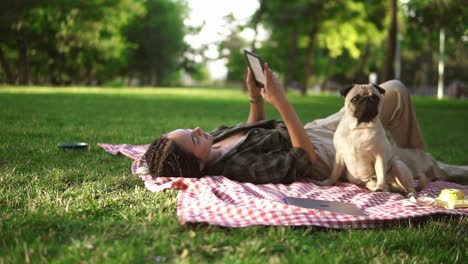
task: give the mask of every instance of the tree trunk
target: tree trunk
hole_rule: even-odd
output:
[[[444,63],[445,43],[445,32],[444,28],[441,28],[439,34],[439,52],[438,73],[438,85],[437,96],[438,100],[443,98],[444,90]]]
[[[390,8],[391,16],[391,21],[387,43],[387,49],[384,67],[384,70],[382,78],[382,82],[392,79],[394,76],[393,64],[395,59],[396,44],[397,30],[397,0],[391,0]]]
[[[331,58],[329,57],[327,64],[326,72],[324,80],[320,88],[322,93],[323,92],[326,91],[328,87],[328,83],[331,78],[333,74],[333,67],[336,61],[336,58]]]
[[[365,73],[364,70],[367,64],[367,63],[369,56],[370,49],[370,45],[369,41],[368,41],[365,46],[364,50],[360,58],[358,69],[356,72],[356,82],[359,83],[367,83],[368,81],[368,74]]]
[[[87,86],[91,86],[92,84],[92,73],[91,66],[89,65],[84,66],[86,67],[85,72],[85,85]]]
[[[15,79],[12,72],[9,64],[7,60],[1,47],[0,48],[0,61],[1,65],[6,77],[7,83],[12,85],[15,83]]]
[[[283,86],[285,90],[286,90],[291,81],[293,81],[294,75],[294,71],[297,59],[297,45],[298,31],[296,27],[294,27],[291,33],[290,53],[289,55],[288,66],[284,80]]]
[[[23,35],[20,32],[17,40],[18,46],[19,65],[19,69],[18,73],[19,77],[19,84],[22,85],[28,85],[29,83],[29,73],[28,62],[27,47],[26,40]]]
[[[310,31],[309,36],[309,42],[306,51],[306,60],[304,66],[304,74],[301,87],[301,94],[304,95],[306,94],[308,85],[308,80],[311,74],[313,65],[313,56],[315,43],[315,39],[317,31],[315,28]]]

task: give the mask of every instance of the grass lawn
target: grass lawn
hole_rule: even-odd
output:
[[[82,262],[91,263],[154,263],[177,262],[200,263],[360,263],[364,262],[379,263],[468,263],[468,217],[436,217],[407,221],[372,230],[334,230],[311,227],[255,227],[232,229],[200,224],[182,225],[176,217],[176,190],[153,193],[146,190],[141,181],[130,173],[130,159],[105,153],[96,143],[114,143],[147,144],[156,136],[175,128],[199,126],[208,131],[222,124],[235,124],[246,120],[249,106],[247,94],[231,89],[129,89],[91,88],[26,88],[0,87],[0,263]],[[415,107],[429,150],[436,159],[455,164],[468,164],[468,101],[439,101],[428,98],[415,98]],[[342,104],[342,99],[336,95],[312,95],[305,97],[288,94],[303,122],[326,116],[338,110]],[[84,141],[91,144],[89,152],[62,152],[57,147],[57,143],[65,141]],[[268,118],[280,118],[275,110],[268,106]]]

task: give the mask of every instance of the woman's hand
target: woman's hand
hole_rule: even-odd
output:
[[[265,87],[261,89],[261,94],[264,99],[271,104],[277,109],[285,102],[287,102],[287,98],[285,94],[284,90],[278,79],[271,71],[266,63],[265,63],[264,67],[265,83]]]
[[[264,120],[266,116],[263,98],[261,94],[261,89],[257,85],[252,71],[249,66],[248,69],[246,83],[249,92],[250,102],[250,110],[248,118],[247,123],[251,123],[259,121]]]

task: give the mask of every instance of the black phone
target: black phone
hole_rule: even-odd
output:
[[[244,53],[248,64],[250,68],[253,73],[257,86],[261,88],[264,87],[265,83],[264,69],[262,60],[261,60],[260,56],[250,51],[244,49]]]
[[[58,147],[64,150],[87,150],[89,149],[89,145],[87,143],[83,142],[63,142],[58,144]]]

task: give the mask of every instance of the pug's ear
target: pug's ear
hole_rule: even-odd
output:
[[[344,97],[346,97],[346,96],[349,92],[354,86],[354,84],[350,84],[352,85],[348,85],[344,87],[340,90],[340,95]]]
[[[378,90],[381,94],[385,94],[385,90],[381,87],[374,83],[371,83],[372,86]]]

